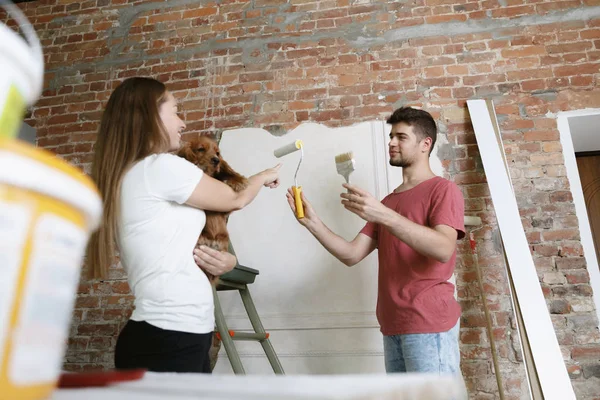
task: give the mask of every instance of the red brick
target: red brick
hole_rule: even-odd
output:
[[[579,231],[576,229],[558,229],[553,231],[543,232],[543,236],[544,240],[550,241],[573,240],[579,240]]]
[[[466,21],[467,17],[465,14],[448,14],[446,15],[437,15],[425,17],[425,22],[428,24],[435,24],[451,22],[461,22]]]
[[[585,51],[589,50],[593,48],[592,42],[580,42],[576,43],[566,43],[558,45],[553,45],[547,46],[548,54],[557,54],[572,53],[581,52],[583,56],[582,60],[585,60]]]
[[[522,16],[523,15],[534,14],[535,12],[534,6],[528,5],[522,5],[524,6],[508,7],[502,7],[498,9],[492,10],[491,14],[493,18],[512,17]]]
[[[571,244],[566,244],[566,243],[561,246],[561,250],[560,252],[561,256],[566,257],[582,257],[583,255],[583,246],[579,242]]]
[[[290,59],[294,59],[308,57],[315,57],[320,56],[323,52],[323,50],[319,48],[314,48],[316,49],[308,49],[290,50],[285,52],[286,58]]]
[[[354,6],[349,8],[348,10],[348,14],[353,15],[360,14],[369,13],[378,9],[378,7],[374,5],[364,5],[362,6]]]
[[[478,86],[491,83],[501,82],[505,82],[506,78],[504,74],[488,74],[484,75],[470,76],[466,76],[462,79],[464,84],[470,86]]]
[[[535,7],[539,14],[544,14],[553,11],[566,9],[575,8],[580,6],[580,0],[571,0],[569,1],[563,1],[545,2],[537,4]]]
[[[390,70],[405,68],[407,65],[405,60],[394,60],[392,61],[383,61],[371,63],[370,66],[373,71]]]
[[[196,18],[200,17],[204,17],[217,14],[218,10],[218,8],[214,7],[203,7],[201,8],[194,9],[192,10],[188,10],[183,12],[183,19]],[[260,16],[260,10],[259,12],[258,10],[259,14]],[[247,18],[251,18],[253,17],[249,17]],[[246,12],[249,13],[250,11]]]
[[[324,98],[327,94],[327,89],[312,89],[310,90],[304,90],[298,91],[296,95],[296,99],[301,100],[315,99],[320,98]]]
[[[600,64],[581,64],[574,66],[559,66],[554,68],[554,72],[555,76],[559,77],[564,76],[573,76],[593,74],[600,72]]]
[[[78,296],[76,300],[75,307],[76,308],[94,308],[99,306],[99,299],[98,297],[86,296]]]
[[[366,117],[376,117],[383,114],[389,114],[393,111],[388,104],[384,106],[377,106],[359,107],[355,107],[353,111],[353,116]]]
[[[361,81],[361,77],[357,75],[340,75],[338,78],[338,85],[343,86],[351,86],[356,84],[360,82]]]
[[[478,172],[465,172],[457,174],[454,178],[454,182],[460,185],[463,184],[477,184],[486,182],[484,173]]]
[[[311,109],[315,108],[315,102],[307,101],[293,101],[288,104],[288,110],[293,111],[298,110],[302,110]]]
[[[543,144],[542,151],[547,153],[558,152],[562,151],[562,146],[560,142],[550,141],[552,142],[547,142]],[[558,141],[558,138],[554,139]],[[547,140],[551,140],[553,139],[549,139]],[[544,139],[539,139],[542,140]]]
[[[475,92],[473,88],[468,87],[465,87],[461,88],[456,88],[452,89],[453,97],[458,98],[456,99],[465,98],[469,98],[474,96]]]
[[[450,66],[446,66],[446,72],[451,75],[459,75],[457,76],[465,75],[469,74],[469,70],[467,66],[461,65],[448,65]]]
[[[90,338],[86,337],[72,337],[68,339],[68,346],[69,350],[73,351],[74,350],[86,350],[90,341]]]
[[[554,141],[559,140],[559,133],[556,131],[529,131],[524,133],[524,140],[529,141]]]
[[[562,154],[558,153],[558,154],[551,153],[547,154],[535,154],[530,157],[531,163],[533,165],[543,165],[562,164],[564,163],[564,159]]]
[[[581,39],[600,39],[600,29],[591,29],[587,30],[581,30],[579,33]]]
[[[563,202],[571,202],[573,201],[572,194],[570,191],[558,191],[553,193],[552,192],[550,199],[552,203]]]
[[[43,147],[51,147],[70,142],[69,141],[69,136],[67,135],[63,135],[59,136],[57,135],[53,135],[51,136],[43,137],[39,137],[37,138],[37,142],[38,146]],[[60,126],[63,128],[65,127]]]
[[[131,310],[129,309],[108,309],[103,311],[103,320],[108,321],[124,321],[129,318],[131,314]]]
[[[527,92],[546,89],[548,86],[545,80],[541,79],[535,79],[537,80],[522,81],[520,85],[521,85],[522,90]]]
[[[480,53],[470,53],[458,55],[456,59],[459,63],[464,64],[476,63],[481,62],[488,62],[493,60],[497,57],[496,53],[492,52],[482,52]]]
[[[339,56],[338,59],[339,64],[354,64],[358,62],[358,56],[354,54],[345,54]]]
[[[558,269],[566,270],[575,269],[580,269],[585,268],[587,264],[585,258],[581,257],[568,257],[564,258],[562,257],[556,259],[556,265]]]
[[[163,13],[155,15],[149,16],[148,19],[148,23],[151,24],[155,24],[161,22],[166,22],[177,21],[181,20],[182,15],[178,12],[176,13]]]
[[[520,58],[516,59],[516,64],[517,68],[522,69],[527,69],[536,68],[540,66],[540,58],[535,56],[534,57],[530,57]]]
[[[130,289],[128,284],[127,281],[115,281],[110,283],[112,293],[125,294],[126,294],[130,293]]]
[[[130,295],[118,295],[116,296],[110,296],[106,297],[106,304],[110,306],[118,305],[121,306],[126,306],[133,303],[134,296]]]
[[[534,127],[534,123],[532,120],[528,119],[518,119],[514,120],[508,120],[504,122],[500,123],[503,130],[508,130],[529,129]]]
[[[517,80],[521,80],[541,78],[549,78],[553,76],[552,70],[549,68],[538,68],[534,69],[514,71],[507,72],[507,76],[510,81]]]
[[[464,344],[481,344],[482,342],[482,333],[480,330],[470,329],[465,332],[461,332],[460,338],[460,342]]]
[[[334,28],[335,26],[334,20],[328,19],[324,20],[318,20],[317,23],[317,29]]]
[[[572,76],[574,77],[570,77],[570,84],[573,86],[592,86],[594,81],[592,76]]]
[[[571,356],[573,360],[578,361],[589,361],[593,360],[596,361],[600,361],[600,346],[580,346],[574,347],[571,351]]]
[[[113,336],[117,334],[118,330],[118,324],[105,323],[103,324],[80,324],[77,329],[77,333],[82,336]]]
[[[521,48],[515,48],[503,49],[501,52],[502,57],[509,58],[527,57],[531,56],[540,55],[545,55],[547,51],[545,46],[525,46]]]
[[[463,314],[461,318],[461,327],[470,328],[486,327],[486,321],[485,316],[483,312],[479,314]]]
[[[564,273],[566,278],[567,278],[567,283],[572,284],[589,283],[589,275],[587,271],[588,270],[582,269],[583,270],[578,270]]]

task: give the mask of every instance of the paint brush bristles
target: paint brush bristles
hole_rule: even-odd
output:
[[[337,163],[341,163],[347,161],[352,160],[353,156],[353,152],[346,152],[348,153],[343,153],[336,156],[335,157],[335,162]]]
[[[343,153],[336,156],[335,159],[337,171],[339,174],[343,176],[348,184],[350,183],[350,174],[354,171],[355,167],[355,163],[353,157],[353,152],[346,152],[348,153]]]

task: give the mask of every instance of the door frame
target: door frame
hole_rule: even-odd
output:
[[[569,118],[596,115],[600,115],[600,109],[586,109],[566,112],[561,112],[557,114],[557,126],[559,131],[567,177],[568,178],[579,224],[580,236],[592,288],[596,314],[600,322],[600,268],[595,248],[591,229],[589,221],[577,165],[573,141],[573,135],[570,129],[569,122]],[[600,150],[600,142],[599,148],[594,150]]]

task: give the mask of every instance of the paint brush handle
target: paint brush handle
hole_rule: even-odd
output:
[[[294,196],[296,211],[296,215],[298,219],[300,219],[304,218],[304,211],[302,202],[301,197],[302,187],[300,186],[293,186],[292,189]]]

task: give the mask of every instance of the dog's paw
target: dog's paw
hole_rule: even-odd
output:
[[[227,251],[229,242],[229,235],[226,233],[220,233],[213,239],[202,238],[198,242],[198,246],[203,245],[218,251]]]

